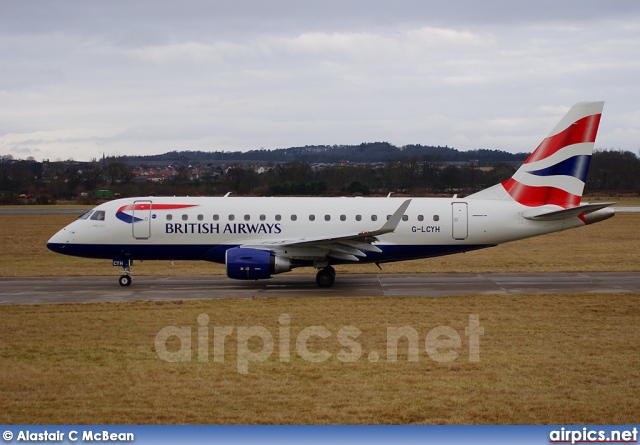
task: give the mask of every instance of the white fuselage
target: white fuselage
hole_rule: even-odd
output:
[[[176,197],[151,197],[114,200],[96,207],[93,212],[104,211],[104,219],[79,219],[58,232],[48,241],[48,248],[60,253],[93,258],[171,259],[207,260],[224,263],[224,252],[229,248],[240,246],[272,245],[293,240],[300,242],[309,239],[336,237],[379,229],[405,199],[401,198],[332,198]],[[380,235],[374,244],[383,252],[369,252],[360,262],[385,262],[442,255],[493,246],[501,243],[585,225],[578,217],[556,221],[532,221],[522,217],[527,207],[512,201],[435,198],[413,198],[394,232]],[[310,258],[318,252],[287,252],[291,257]],[[333,264],[348,262],[338,260],[329,261]]]

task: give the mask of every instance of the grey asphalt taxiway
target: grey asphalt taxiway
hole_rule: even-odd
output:
[[[289,297],[296,298],[321,297],[394,296],[437,297],[496,294],[503,295],[538,294],[609,293],[629,293],[640,294],[640,272],[599,272],[595,273],[527,273],[431,274],[339,274],[332,288],[317,288],[314,275],[280,275],[269,280],[247,282],[231,280],[224,276],[199,276],[177,277],[144,276],[134,277],[132,286],[122,288],[118,283],[117,276],[97,277],[0,277],[0,304],[82,303],[101,302],[192,300],[201,299]]]

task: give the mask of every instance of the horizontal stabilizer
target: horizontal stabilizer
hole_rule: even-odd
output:
[[[612,205],[616,203],[612,202],[607,202],[605,203],[589,204],[581,205],[577,207],[559,210],[551,209],[547,206],[529,209],[522,214],[525,219],[537,221],[556,221],[571,218],[578,217],[581,215],[586,215]]]

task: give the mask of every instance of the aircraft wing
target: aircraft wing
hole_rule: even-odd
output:
[[[359,261],[359,257],[366,257],[366,252],[380,253],[382,251],[372,243],[378,241],[378,236],[394,232],[412,199],[406,199],[380,229],[355,233],[288,240],[270,240],[240,246],[242,247],[274,251],[278,254],[289,258],[313,260],[322,259],[328,257],[334,259],[353,261]]]

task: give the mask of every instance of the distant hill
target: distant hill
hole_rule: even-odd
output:
[[[473,161],[481,165],[492,165],[499,162],[510,163],[520,163],[527,158],[528,153],[522,153],[514,154],[499,150],[477,149],[479,150],[460,151],[450,147],[414,145],[398,147],[386,142],[374,142],[357,145],[309,146],[269,150],[264,149],[242,152],[238,151],[234,152],[218,151],[211,152],[195,151],[174,151],[158,155],[144,156],[128,156],[128,162],[151,163],[184,164],[234,162],[284,163],[297,161],[311,163],[336,163],[342,161],[346,161],[350,163],[369,163],[386,162],[400,159],[415,158],[443,162],[466,162]]]

